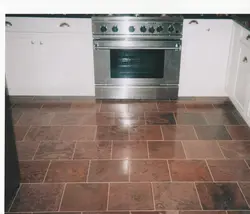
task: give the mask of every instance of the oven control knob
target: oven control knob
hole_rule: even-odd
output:
[[[154,33],[155,30],[154,27],[150,27],[149,30],[150,33]]]
[[[118,27],[117,26],[113,26],[112,29],[113,32],[118,32]]]
[[[163,27],[162,26],[158,26],[156,30],[158,31],[156,32],[160,32],[163,31]]]
[[[105,26],[101,26],[100,28],[101,32],[106,32],[107,31],[107,27]]]
[[[146,29],[147,30],[145,26],[141,26],[140,31],[144,33],[145,31],[146,33]]]
[[[168,32],[172,33],[174,30],[175,30],[173,25],[170,25],[168,28]]]
[[[135,27],[133,26],[129,26],[129,32],[134,32],[135,31]]]

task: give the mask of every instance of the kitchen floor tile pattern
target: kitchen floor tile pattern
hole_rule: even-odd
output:
[[[230,102],[223,103],[218,100],[198,100],[191,100],[147,102],[139,101],[76,101],[71,103],[59,101],[39,103],[17,102],[12,106],[18,156],[20,161],[21,179],[21,185],[9,209],[9,213],[13,213],[76,214],[182,214],[227,214],[237,214],[250,213],[250,130]]]

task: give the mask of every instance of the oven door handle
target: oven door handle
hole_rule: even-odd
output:
[[[153,50],[151,49],[155,50],[159,49],[160,50],[179,50],[182,48],[178,47],[174,48],[170,47],[150,47],[140,46],[142,47],[138,46],[129,47],[119,46],[110,46],[112,47],[108,46],[110,47],[104,46],[95,46],[95,50],[104,50],[119,49],[142,49],[140,50],[144,49],[146,50],[150,49]]]

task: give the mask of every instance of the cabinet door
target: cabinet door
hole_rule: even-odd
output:
[[[40,35],[39,56],[38,55],[39,65],[39,70],[38,75],[43,85],[40,88],[36,93],[40,95],[63,96],[95,96],[94,83],[94,74],[93,51],[91,29],[88,34],[46,34]]]
[[[232,20],[193,20],[184,20],[183,33],[182,53],[180,75],[180,85],[179,96],[225,96],[225,79],[230,42],[232,27]]]
[[[36,76],[36,69],[37,63],[36,59],[37,47],[36,45],[37,41],[37,35],[29,33],[28,34],[24,33],[6,33],[6,54],[5,58],[6,62],[6,78],[9,89],[9,95],[29,95],[37,85],[37,81],[39,82]]]
[[[250,68],[249,64],[250,56],[250,50],[246,46],[242,44],[240,49],[240,53],[239,57],[238,66],[235,84],[234,99],[238,108],[239,111],[244,112],[245,116],[247,114],[248,108],[248,95],[250,80],[249,76]]]

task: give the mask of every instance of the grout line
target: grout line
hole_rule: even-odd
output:
[[[64,183],[63,191],[61,199],[59,206],[58,211],[60,211],[63,199],[66,187],[66,185],[68,184]]]
[[[149,152],[149,148],[148,141],[146,141],[147,151],[147,155],[149,160],[150,159]]]
[[[203,209],[200,197],[196,186],[196,182],[193,183],[193,184],[196,191],[196,192],[198,199],[201,209],[202,211]]]
[[[227,127],[227,125],[223,125],[231,138],[231,140],[236,140],[234,139],[233,138],[229,131]]]
[[[208,164],[206,159],[205,158],[205,162],[209,172],[211,176],[213,182],[215,182],[215,180],[213,176],[210,168]]]
[[[91,160],[89,160],[88,169],[86,179],[86,183],[88,183],[88,179],[90,170]]]
[[[95,131],[94,140],[92,141],[96,141],[97,135],[97,131],[98,127],[99,126],[95,125],[96,129]]]
[[[112,139],[111,144],[110,154],[111,152],[110,157],[111,161],[113,158],[113,152],[114,140],[113,141]]]
[[[162,127],[162,125],[160,125],[160,128],[162,137],[162,141],[164,141],[164,137]]]
[[[108,183],[108,187],[107,198],[107,209],[106,210],[108,211],[109,204],[109,200],[110,190],[110,183]]]
[[[160,112],[159,109],[157,101],[155,104],[158,112]]]
[[[75,144],[74,149],[73,151],[71,160],[74,160],[75,152],[76,152],[77,142],[75,140]]]
[[[192,125],[194,132],[197,138],[198,141],[199,139],[197,133],[195,129],[194,125]]]
[[[156,210],[155,201],[154,194],[153,185],[151,181],[150,183],[151,184],[152,198],[153,202],[154,210]]]
[[[248,168],[249,170],[250,168],[250,167],[248,163],[247,164],[246,159],[243,159],[246,164]]]
[[[33,156],[31,160],[34,160],[36,153],[37,153],[42,142],[43,141],[39,141],[38,145]]]
[[[170,166],[168,160],[166,160],[168,168],[170,180],[170,182],[174,181],[172,179],[171,171],[170,170]]]
[[[184,161],[186,159],[188,159],[187,156],[186,152],[183,141],[182,140],[180,141],[184,152],[185,157]]]
[[[46,172],[42,183],[45,183],[45,180],[47,176],[48,172],[52,162],[52,161],[51,159],[48,165],[47,171]]]
[[[241,188],[238,181],[237,180],[237,184],[240,191],[243,196],[244,199],[249,208],[250,208],[250,206]]]
[[[25,139],[30,130],[32,126],[31,124],[28,129],[23,138],[23,141],[25,141]]]
[[[18,194],[22,185],[23,184],[20,184],[13,199],[8,210],[9,213],[11,209]]]
[[[19,122],[24,113],[24,112],[21,111],[20,113],[21,113],[20,117],[18,119],[14,124],[13,122],[13,126],[18,126],[18,122]],[[13,111],[12,114],[13,115]],[[14,116],[12,116],[12,117],[13,117]],[[13,121],[13,118],[12,119]]]
[[[216,140],[216,142],[218,146],[221,153],[225,160],[227,160],[227,159],[224,154],[219,144],[218,140]]]
[[[201,112],[201,114],[204,118],[208,126],[209,125],[213,125],[209,123],[206,117],[206,113],[205,112]]]
[[[131,168],[130,170],[132,163],[132,161],[130,160],[126,160],[128,163],[128,180],[130,184],[131,180]]]
[[[53,115],[50,120],[48,124],[48,126],[50,126],[52,121],[55,116],[55,112],[48,112],[52,114],[53,114]]]

